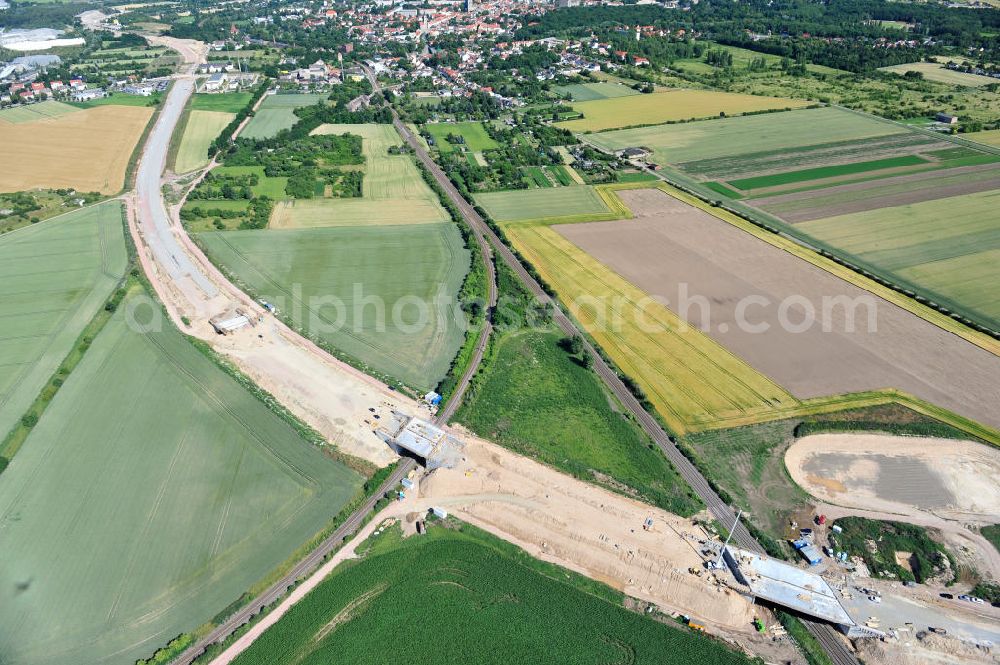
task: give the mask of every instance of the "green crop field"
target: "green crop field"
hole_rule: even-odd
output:
[[[189,112],[175,160],[174,172],[179,173],[185,173],[202,168],[209,163],[208,149],[211,144],[228,124],[235,118],[235,114],[223,112],[198,110],[193,110]]]
[[[924,79],[955,86],[978,87],[997,83],[996,79],[986,76],[950,70],[940,63],[919,62],[896,65],[881,68],[880,71],[895,73],[901,75],[911,72],[917,72],[923,75]]]
[[[0,123],[5,123],[17,124],[51,118],[60,117],[78,111],[77,107],[57,101],[46,101],[38,103],[0,110]]]
[[[995,147],[1000,147],[1000,129],[971,133],[963,135],[965,138],[987,145]]]
[[[210,620],[292,555],[296,548],[322,530],[359,489],[362,478],[323,454],[193,346],[160,315],[160,331],[140,333],[125,321],[127,311],[143,322],[160,308],[136,288],[100,333],[5,472],[0,487],[0,626],[0,661],[60,665],[130,663],[153,652],[175,636]]]
[[[554,91],[560,96],[570,95],[573,101],[579,102],[627,96],[639,94],[637,91],[625,85],[607,82],[595,82],[591,83],[574,84],[554,87]]]
[[[24,413],[74,344],[77,337],[111,294],[126,268],[127,258],[120,202],[109,202],[81,210],[0,236],[0,327],[0,437],[5,436]]]
[[[796,229],[842,252],[852,255],[882,271],[895,275],[931,293],[960,311],[970,311],[1000,328],[1000,293],[990,286],[1000,283],[1000,222],[995,213],[1000,203],[1000,189],[804,222],[796,225]]]
[[[455,223],[447,223],[284,230],[241,231],[201,234],[201,238],[211,258],[254,294],[278,305],[281,314],[294,325],[383,374],[400,379],[416,388],[432,388],[443,378],[465,335],[451,312],[433,304],[433,299],[441,292],[454,299],[470,266],[470,258]],[[380,330],[377,304],[364,304],[374,298],[384,304],[384,321]]]
[[[474,390],[459,410],[456,418],[473,431],[521,454],[527,455],[590,482],[601,476],[615,479],[608,489],[620,492],[622,484],[629,488],[626,493],[678,514],[690,515],[702,506],[690,496],[688,487],[662,454],[650,445],[651,441],[635,423],[627,420],[592,371],[583,367],[559,346],[560,337],[554,333],[522,332],[503,336],[486,368],[477,379]]]
[[[475,196],[476,202],[485,209],[492,218],[499,222],[507,222],[543,218],[569,218],[577,222],[585,218],[598,219],[613,219],[615,215],[597,191],[591,186],[571,186],[551,189],[536,189],[483,193]]]
[[[710,662],[714,665],[742,665],[750,662],[745,656],[706,636],[625,610],[620,593],[568,571],[533,559],[523,551],[471,527],[457,523],[449,528],[432,524],[425,535],[401,540],[397,526],[373,537],[362,560],[342,564],[233,662],[237,665],[316,665],[334,662],[381,665],[396,657],[412,665],[527,663],[615,663],[673,665]]]
[[[446,140],[449,134],[460,136],[465,140],[465,145],[469,151],[476,152],[497,148],[498,144],[490,137],[482,123],[476,122],[461,122],[457,123],[433,123],[424,125],[424,129],[434,137],[437,148],[443,152],[449,152],[456,147]]]
[[[586,136],[588,141],[604,149],[617,150],[635,146],[646,146],[654,151],[654,160],[660,163],[679,163],[742,154],[793,148],[801,146],[837,141],[856,140],[907,132],[905,128],[870,117],[831,107],[785,112],[604,132]]]
[[[291,128],[299,119],[294,113],[295,108],[313,105],[326,99],[326,95],[318,94],[282,94],[267,96],[248,124],[241,133],[240,137],[254,139],[275,137],[281,130]]]
[[[670,89],[652,93],[575,102],[571,104],[573,110],[583,114],[583,118],[561,122],[559,125],[572,131],[601,131],[615,128],[701,118],[717,117],[721,114],[730,115],[773,109],[794,109],[810,105],[809,101],[706,90],[686,89]]]
[[[109,105],[142,107],[155,106],[163,97],[162,93],[155,93],[149,96],[134,95],[121,93],[108,94],[104,97],[82,102],[67,102],[68,105],[78,108],[90,108]]]
[[[243,109],[249,103],[252,98],[252,93],[246,92],[237,92],[235,93],[222,93],[218,94],[204,93],[197,93],[192,96],[190,104],[190,109],[195,110],[212,111],[230,113],[237,113]]]
[[[899,167],[926,164],[928,160],[918,155],[905,155],[889,158],[819,167],[759,176],[728,181],[728,184],[745,191],[755,189],[802,182],[853,174],[864,173]]]
[[[402,143],[393,126],[375,124],[341,125],[330,124],[319,127],[313,134],[354,134],[362,137],[362,152],[365,159],[362,197],[350,199],[308,199],[284,202],[275,207],[270,224],[272,229],[289,229],[331,226],[348,226],[418,224],[442,222],[450,219],[409,155],[389,155],[388,148]]]
[[[265,176],[264,166],[221,166],[213,169],[212,173],[221,176],[254,174],[258,175],[258,184],[251,187],[254,196],[266,196],[274,200],[286,198],[285,188],[287,181],[287,177],[281,176]]]

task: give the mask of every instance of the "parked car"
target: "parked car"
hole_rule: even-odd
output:
[[[938,595],[942,598],[947,599],[953,599],[954,595],[950,593],[941,593]]]

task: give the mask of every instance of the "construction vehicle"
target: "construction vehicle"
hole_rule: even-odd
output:
[[[702,625],[689,620],[688,624],[687,624],[690,629],[701,632],[705,632],[705,627]]]
[[[763,621],[759,618],[755,617],[753,623],[755,628],[757,632],[762,633],[766,632],[766,626]]]

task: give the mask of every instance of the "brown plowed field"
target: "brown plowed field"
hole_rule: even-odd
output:
[[[747,203],[777,215],[786,222],[795,223],[859,212],[909,204],[996,189],[1000,189],[1000,171],[995,164],[988,164],[907,175],[808,191],[749,199]],[[982,171],[991,171],[995,174],[988,178],[972,179],[942,185],[940,180],[963,174],[977,173]],[[926,185],[906,191],[893,192],[892,187],[911,183],[926,183]],[[787,203],[802,202],[793,210],[788,208]],[[856,198],[850,198],[851,194],[860,192],[866,194],[855,194]],[[813,207],[807,203],[812,200],[816,201]],[[784,205],[780,211],[772,208]],[[843,199],[832,203],[834,197]]]
[[[993,427],[1000,425],[1000,358],[713,216],[688,205],[655,188],[619,192],[636,217],[632,220],[553,226],[560,234],[654,297],[666,298],[669,306],[694,326],[702,326],[702,308],[694,302],[686,311],[677,305],[680,290],[686,287],[689,301],[701,295],[709,314],[707,334],[800,398],[895,387]],[[858,307],[855,331],[850,333],[844,305],[834,306],[825,318],[823,300],[840,296],[871,299],[875,306],[875,330],[869,332],[867,308]],[[803,332],[792,332],[781,325],[781,303],[788,302],[786,320],[797,326],[811,306],[815,313],[813,323]],[[737,324],[740,301],[747,303],[743,320],[754,325],[768,324],[768,331],[755,333]],[[756,303],[743,300],[751,295],[763,299]]]

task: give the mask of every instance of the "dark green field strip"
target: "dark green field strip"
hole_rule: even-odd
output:
[[[916,155],[901,156],[869,161],[819,167],[728,181],[728,184],[745,191],[782,185],[868,172],[927,163],[928,159]]]
[[[966,157],[970,157],[983,154],[983,153],[969,147],[963,146],[954,147],[931,151],[926,151],[922,154],[941,160],[952,160]]]
[[[820,165],[856,157],[864,158],[887,152],[897,152],[910,148],[907,152],[918,152],[917,147],[933,145],[946,145],[943,141],[915,132],[905,132],[859,140],[855,139],[815,144],[751,153],[738,153],[721,157],[685,162],[676,165],[686,173],[710,178],[729,179],[743,175],[781,167]]]
[[[963,170],[953,174],[946,170],[926,171],[915,174],[905,174],[883,179],[874,179],[857,183],[840,184],[826,188],[812,189],[791,193],[783,193],[755,199],[751,202],[779,216],[817,208],[821,210],[829,209],[840,204],[873,200],[930,189],[927,184],[932,184],[937,189],[944,189],[957,185],[968,185],[974,183],[990,183],[1000,180],[1000,167],[981,170]],[[927,198],[942,198],[936,195]]]
[[[468,526],[431,526],[425,535],[400,541],[395,527],[376,537],[364,559],[343,565],[291,609],[233,662],[237,665],[317,665],[335,662],[374,665],[400,660],[415,665],[453,663],[468,665],[537,663],[542,662],[573,664],[612,663],[672,665],[707,662],[716,665],[746,665],[749,659],[706,636],[661,623],[625,609],[617,592],[550,564],[534,561],[524,552]]]
[[[705,182],[704,186],[722,195],[735,200],[742,199],[745,195],[719,182]]]

